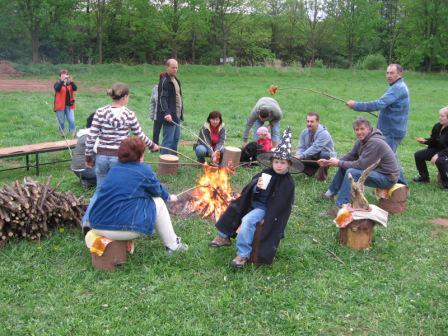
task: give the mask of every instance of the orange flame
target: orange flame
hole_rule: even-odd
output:
[[[189,207],[191,209],[201,214],[204,218],[209,217],[213,218],[217,221],[234,198],[231,191],[230,180],[228,172],[228,168],[220,168],[204,165],[204,174],[199,179],[197,184],[198,186],[192,194],[193,198]]]
[[[272,85],[268,88],[268,92],[272,95],[275,95],[278,89],[278,87],[274,85]]]

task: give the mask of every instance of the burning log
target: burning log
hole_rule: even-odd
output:
[[[196,212],[203,217],[218,220],[223,212],[226,210],[232,200],[239,196],[231,191],[229,175],[230,170],[227,168],[220,168],[204,165],[204,174],[199,179],[197,186],[184,191],[178,195],[178,202],[169,205],[169,209],[171,213],[182,216],[186,216]]]
[[[12,238],[31,239],[39,239],[47,234],[50,230],[60,226],[73,226],[80,225],[84,211],[81,198],[77,198],[70,193],[57,192],[56,190],[59,184],[54,188],[50,187],[51,175],[44,185],[27,177],[21,185],[17,180],[11,185],[3,185],[0,191],[0,246],[4,245],[6,241]]]

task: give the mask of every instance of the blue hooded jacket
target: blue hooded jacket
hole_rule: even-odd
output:
[[[156,208],[152,197],[160,197],[166,201],[169,199],[169,194],[166,189],[162,186],[149,165],[138,162],[130,162],[126,163],[118,163],[112,167],[98,191],[98,197],[91,210],[90,217],[91,227],[95,229],[102,230],[133,231],[148,235],[152,234],[156,217]]]

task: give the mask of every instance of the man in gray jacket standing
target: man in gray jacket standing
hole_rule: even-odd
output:
[[[328,159],[336,156],[333,141],[331,135],[325,127],[319,123],[320,119],[318,112],[309,112],[306,116],[306,124],[307,126],[302,132],[299,139],[299,144],[295,156],[302,161],[303,159],[308,160]],[[325,180],[326,178],[328,167],[319,167],[317,163],[304,162],[304,173],[309,176],[316,174],[316,178],[319,180]]]
[[[374,163],[379,159],[380,161],[377,167],[370,173],[365,182],[366,186],[377,188],[388,189],[394,185],[398,180],[400,169],[395,154],[386,142],[380,130],[373,129],[368,119],[359,116],[353,123],[353,129],[356,135],[357,139],[351,151],[345,155],[340,159],[334,158],[318,160],[319,165],[324,167],[328,166],[339,167],[338,171],[333,179],[329,188],[323,196],[330,199],[337,195],[336,205],[339,209],[344,204],[349,203],[351,199],[351,185],[347,175],[350,173],[356,182],[359,179],[364,170]]]
[[[282,119],[283,113],[278,103],[275,99],[268,97],[263,97],[258,100],[256,104],[252,110],[246,122],[243,134],[243,147],[247,144],[249,132],[252,127],[254,127],[253,132],[253,137],[255,142],[258,138],[256,132],[259,127],[263,126],[265,122],[268,122],[271,128],[272,142],[273,142],[272,147],[275,148],[280,141],[280,120]]]

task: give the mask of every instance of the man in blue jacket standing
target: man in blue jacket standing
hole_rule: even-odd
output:
[[[377,128],[382,132],[385,139],[394,152],[406,134],[407,128],[410,101],[408,89],[402,77],[403,70],[400,64],[390,64],[387,68],[386,77],[390,86],[383,96],[377,100],[365,102],[358,102],[351,100],[347,101],[346,105],[350,108],[356,111],[379,111]]]
[[[346,105],[350,108],[356,111],[379,111],[377,128],[381,131],[386,141],[395,154],[398,146],[406,134],[408,121],[409,107],[410,104],[409,91],[402,77],[403,73],[403,68],[398,64],[391,64],[387,67],[386,78],[390,86],[383,96],[377,100],[365,102],[358,102],[351,100],[347,101]],[[400,172],[400,182],[404,182],[404,178]]]

